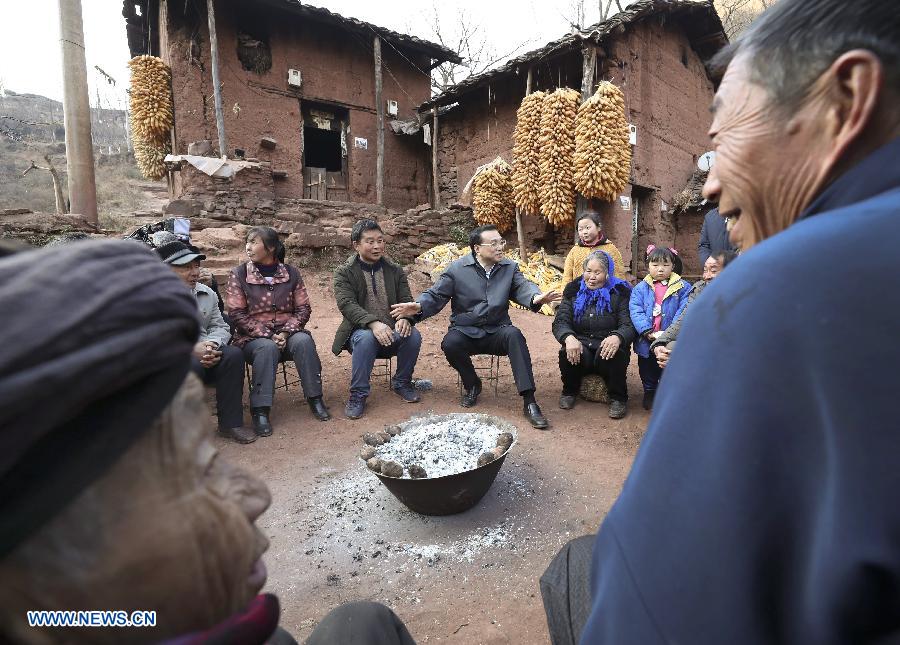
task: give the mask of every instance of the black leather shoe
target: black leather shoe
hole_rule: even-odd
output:
[[[314,416],[321,421],[326,421],[332,418],[321,397],[316,397],[307,399],[308,404]]]
[[[273,429],[268,418],[269,408],[253,408],[251,411],[252,422],[254,432],[259,436],[265,437],[272,435]]]
[[[523,413],[533,427],[537,429],[544,430],[549,428],[549,423],[543,415],[537,403],[531,403],[524,406]]]
[[[240,444],[248,444],[257,440],[257,435],[255,431],[241,426],[227,429],[220,428],[218,431],[220,435],[231,439]]]
[[[465,391],[461,399],[461,406],[468,408],[473,407],[477,404],[477,400],[482,390],[482,384],[479,382],[470,389]]]
[[[559,407],[564,410],[571,410],[574,406],[576,402],[576,397],[571,395],[566,395],[564,394],[560,396],[559,403]]]

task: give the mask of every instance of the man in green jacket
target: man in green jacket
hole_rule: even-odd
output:
[[[364,219],[357,222],[351,231],[351,242],[356,253],[334,272],[334,288],[337,305],[344,318],[336,333],[332,351],[337,356],[346,348],[352,355],[352,369],[350,396],[345,408],[345,415],[351,419],[358,419],[364,414],[366,401],[370,391],[370,377],[376,358],[397,357],[397,367],[391,384],[392,390],[408,403],[416,403],[421,399],[412,384],[412,376],[421,346],[421,337],[410,318],[393,319],[390,313],[391,305],[412,300],[409,284],[402,268],[384,257],[385,243],[383,231],[375,220]]]

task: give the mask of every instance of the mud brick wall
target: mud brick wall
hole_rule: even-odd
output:
[[[323,103],[349,109],[348,156],[348,194],[351,202],[375,203],[376,134],[372,38],[304,18],[269,5],[256,5],[238,0],[222,0],[215,5],[226,137],[230,156],[236,147],[245,150],[245,156],[271,162],[273,169],[288,173],[285,178],[275,180],[274,189],[277,197],[303,198],[301,102]],[[186,154],[188,143],[202,140],[217,141],[212,83],[210,73],[208,29],[204,3],[191,3],[188,12],[171,11],[161,26],[161,57],[172,66],[176,140],[176,153]],[[385,205],[396,208],[407,208],[428,202],[431,152],[420,136],[393,135],[385,117],[384,183]],[[430,96],[430,78],[421,72],[430,66],[426,56],[405,50],[403,56],[387,43],[383,47],[383,98],[398,101],[400,119],[415,117],[415,107]],[[240,26],[252,19],[268,36],[272,61],[271,69],[263,74],[245,70],[237,57],[237,33]],[[303,86],[297,90],[287,85],[287,70],[301,69]],[[278,143],[273,151],[260,147],[261,137],[271,137]],[[353,148],[354,136],[368,139],[368,149]]]
[[[678,22],[642,21],[605,44],[609,69],[603,77],[617,84],[624,92],[627,120],[637,126],[637,144],[633,149],[632,183],[622,193],[637,203],[640,213],[636,248],[645,248],[649,242],[671,245],[678,241],[681,247],[696,245],[700,230],[696,218],[672,219],[672,197],[683,189],[696,165],[697,157],[710,148],[707,132],[710,124],[709,108],[714,91],[703,64]],[[525,94],[525,73],[497,80],[462,97],[458,106],[442,117],[439,142],[440,186],[443,203],[453,203],[478,167],[499,155],[511,162],[516,110]],[[582,56],[579,50],[535,66],[533,89],[549,91],[560,85],[580,89]],[[606,234],[622,251],[626,265],[632,262],[632,211],[621,208],[619,204],[607,204],[601,209]],[[572,244],[574,230],[553,231],[541,220],[527,215],[525,222],[527,241],[565,253]],[[695,253],[684,256],[687,273],[700,273]],[[642,256],[633,267],[639,275],[644,269]]]
[[[172,207],[177,202],[171,202],[165,212],[178,215],[190,215],[198,217],[249,224],[266,220],[275,214],[275,191],[271,168],[266,165],[244,168],[228,179],[213,178],[201,172],[186,162],[180,171],[174,173],[174,190],[179,208],[185,208],[188,212],[176,212]]]
[[[350,234],[355,221],[365,218],[376,220],[383,229],[388,246],[388,255],[398,261],[405,263],[410,262],[423,251],[438,245],[461,239],[475,226],[470,209],[450,209],[434,210],[426,206],[399,212],[368,205],[306,200],[279,200],[278,209],[272,221],[273,227],[285,237],[285,244],[288,249],[325,249],[335,247],[345,248],[349,254],[352,249]]]

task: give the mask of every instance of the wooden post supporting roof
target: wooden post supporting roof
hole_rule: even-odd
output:
[[[594,93],[595,85],[594,81],[596,74],[598,51],[598,47],[592,43],[587,43],[582,47],[583,59],[583,70],[581,94],[582,103],[590,98]],[[577,226],[577,218],[590,208],[590,200],[579,194],[577,196],[575,221]],[[574,233],[575,244],[578,242],[577,229]]]
[[[214,5],[214,0],[207,0],[208,24],[210,42],[211,60],[211,66],[214,94],[215,111],[220,157],[226,158],[228,151],[224,125],[224,119],[219,71],[219,61],[215,20]]]
[[[522,215],[519,209],[515,208],[515,214],[518,240],[519,244],[520,258],[522,263],[527,263],[528,256],[527,251],[527,247],[524,235],[524,229]],[[530,95],[532,89],[533,73],[533,69],[530,65],[527,72],[526,87],[526,96]]]
[[[432,108],[433,119],[432,128],[432,155],[433,177],[433,209],[439,209],[441,204],[439,184],[438,149],[438,108],[436,106]]]
[[[374,42],[375,90],[376,114],[376,200],[378,205],[383,205],[384,177],[384,104],[382,96],[383,83],[382,68],[381,39],[376,34]]]

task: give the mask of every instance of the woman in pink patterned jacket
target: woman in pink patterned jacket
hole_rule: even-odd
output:
[[[225,301],[229,317],[235,328],[232,343],[242,348],[247,362],[252,365],[250,404],[254,430],[261,436],[272,435],[272,427],[268,418],[273,401],[276,370],[280,360],[294,360],[305,396],[315,417],[323,421],[331,419],[322,397],[321,365],[313,338],[305,328],[311,314],[309,297],[299,272],[295,267],[284,264],[285,249],[275,230],[269,227],[253,227],[248,233],[245,245],[248,261],[232,270],[227,283]]]

